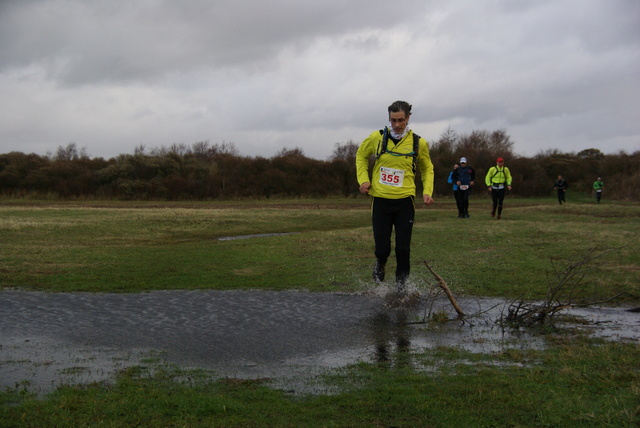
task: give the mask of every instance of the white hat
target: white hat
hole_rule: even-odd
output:
[[[467,161],[466,157],[461,157],[460,159],[460,163],[466,163]]]

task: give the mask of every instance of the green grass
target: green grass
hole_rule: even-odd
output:
[[[175,369],[167,369],[150,377],[142,367],[125,370],[114,385],[94,384],[85,387],[61,388],[44,400],[8,392],[0,395],[0,419],[8,426],[172,426],[275,427],[324,426],[353,427],[367,426],[422,426],[455,427],[465,426],[566,427],[636,426],[640,419],[640,378],[637,345],[605,343],[576,340],[569,345],[560,341],[548,351],[510,350],[491,355],[472,355],[456,349],[443,348],[417,355],[397,355],[391,364],[357,364],[331,376],[328,381],[340,386],[342,392],[332,395],[295,396],[269,388],[266,380],[226,380],[215,382]]]
[[[548,336],[545,350],[510,349],[490,354],[472,354],[457,348],[438,348],[410,354],[396,352],[386,364],[357,364],[326,376],[325,381],[337,387],[337,394],[297,396],[271,388],[267,380],[210,380],[209,375],[166,367],[156,373],[139,366],[124,371],[115,383],[60,388],[46,397],[37,397],[20,389],[0,393],[0,426],[279,426],[435,426],[439,427],[490,426],[536,427],[637,426],[640,422],[640,346],[636,343],[610,343],[558,332]],[[368,202],[364,199],[308,201],[240,201],[220,203],[32,202],[0,200],[0,286],[35,290],[125,292],[165,289],[299,289],[314,291],[359,291],[369,282],[373,251]],[[507,199],[502,221],[490,218],[487,198],[472,199],[470,220],[457,219],[452,199],[439,200],[434,208],[419,207],[412,241],[413,281],[420,283],[433,282],[422,262],[427,260],[457,294],[543,298],[554,264],[565,266],[595,247],[600,252],[615,248],[590,264],[585,276],[585,288],[602,297],[623,293],[616,301],[640,305],[640,204],[607,201],[597,206],[589,198],[559,207],[553,199]],[[222,236],[293,232],[289,235],[229,241],[216,240]]]
[[[137,203],[32,205],[0,204],[0,286],[52,291],[85,291],[130,292],[159,289],[303,289],[313,291],[357,291],[369,280],[373,249],[368,200],[359,199],[342,201],[287,201],[146,205]],[[610,203],[597,205],[589,202],[558,206],[550,200],[508,200],[502,221],[488,216],[489,200],[472,201],[470,220],[456,219],[452,200],[443,200],[434,208],[418,207],[412,250],[414,282],[423,283],[432,280],[422,262],[427,260],[454,290],[468,294],[511,297],[542,297],[548,285],[547,277],[553,270],[552,260],[560,267],[594,249],[617,249],[592,264],[589,279],[601,295],[623,294],[629,300],[640,300],[640,244],[636,238],[640,231],[640,205],[636,203]],[[220,241],[219,237],[288,232],[293,234],[251,239]]]

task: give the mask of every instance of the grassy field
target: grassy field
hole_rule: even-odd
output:
[[[405,356],[412,364],[358,364],[337,373],[331,379],[343,392],[331,395],[299,397],[269,388],[260,381],[180,382],[186,375],[173,367],[149,376],[143,367],[125,371],[116,384],[62,389],[43,399],[16,390],[0,394],[0,426],[475,426],[636,426],[640,421],[640,346],[636,343],[612,343],[581,337],[569,332],[554,332],[548,336],[548,350],[513,350],[487,355],[469,354],[452,347]],[[210,202],[189,203],[0,201],[0,283],[1,287],[52,291],[135,292],[162,289],[257,289],[359,292],[370,280],[373,248],[367,199]],[[428,288],[433,281],[422,261],[428,261],[457,295],[543,298],[554,270],[568,266],[590,253],[601,255],[590,262],[583,281],[585,293],[597,299],[617,295],[614,302],[640,306],[640,203],[580,200],[559,207],[553,199],[507,199],[502,221],[490,218],[487,198],[472,199],[469,220],[457,219],[453,199],[438,200],[433,208],[418,207],[412,250],[412,282],[418,287]],[[220,241],[224,237],[271,233],[284,235]]]
[[[373,254],[368,200],[320,200],[182,204],[101,203],[26,205],[7,202],[0,204],[0,286],[51,291],[84,291],[129,292],[159,289],[302,289],[312,291],[357,291],[369,280]],[[430,278],[423,261],[428,261],[452,288],[467,294],[491,296],[541,298],[547,289],[549,273],[594,249],[598,252],[616,249],[593,262],[590,280],[598,292],[607,295],[624,293],[624,300],[640,301],[640,203],[610,203],[597,205],[589,201],[560,206],[549,200],[508,200],[502,221],[488,216],[489,201],[472,201],[470,219],[457,219],[452,200],[444,200],[432,208],[419,207],[414,230],[412,253],[413,265],[412,280],[418,284]],[[218,240],[225,237],[271,233],[290,233],[253,239]]]

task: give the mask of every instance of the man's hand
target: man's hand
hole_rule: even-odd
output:
[[[369,182],[364,182],[360,187],[359,189],[360,193],[364,194],[368,194],[371,186],[371,183]]]
[[[433,198],[429,195],[424,193],[423,198],[425,205],[429,206],[430,205],[434,202]]]

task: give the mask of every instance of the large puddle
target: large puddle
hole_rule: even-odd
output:
[[[232,236],[228,236],[217,238],[217,240],[222,241],[236,240],[257,238],[264,237],[284,236],[293,234],[296,232],[285,232],[283,233],[276,233],[258,234],[244,235]]]
[[[495,352],[509,348],[543,348],[545,342],[538,336],[504,330],[496,323],[507,302],[493,299],[461,298],[459,302],[466,314],[479,314],[467,322],[451,321],[434,325],[422,322],[428,312],[447,310],[453,319],[455,314],[447,300],[428,301],[420,299],[413,305],[389,305],[389,299],[379,291],[363,294],[343,294],[261,291],[163,291],[133,294],[72,293],[45,293],[8,290],[0,293],[0,386],[4,388],[22,388],[45,394],[61,385],[113,380],[116,373],[127,367],[160,363],[208,370],[215,377],[248,378],[272,378],[275,386],[288,390],[322,392],[321,386],[311,384],[314,374],[360,361],[391,361],[405,350],[422,350],[439,346],[456,346],[472,352]],[[593,308],[567,311],[590,322],[575,324],[597,336],[615,340],[640,341],[640,315],[621,308]]]

